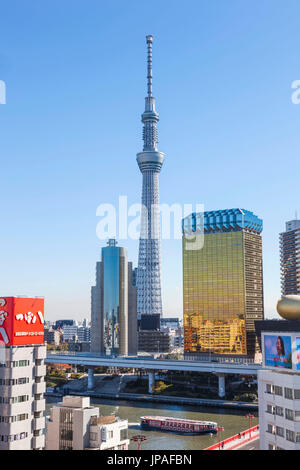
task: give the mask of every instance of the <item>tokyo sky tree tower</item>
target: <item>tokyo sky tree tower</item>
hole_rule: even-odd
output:
[[[137,161],[141,172],[143,176],[142,195],[141,228],[139,244],[139,254],[137,276],[138,308],[138,315],[140,319],[141,314],[162,314],[161,283],[161,248],[159,199],[159,175],[164,159],[164,154],[158,151],[157,146],[157,124],[159,120],[159,116],[155,109],[155,99],[152,95],[152,48],[153,36],[147,36],[148,56],[148,72],[147,76],[148,86],[148,94],[145,100],[145,111],[142,116],[142,121],[144,125],[143,134],[144,145],[143,152],[137,153]]]

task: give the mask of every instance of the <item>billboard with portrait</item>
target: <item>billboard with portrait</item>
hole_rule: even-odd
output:
[[[296,365],[296,369],[299,370],[300,370],[300,337],[296,337],[295,341],[296,357],[295,355]]]
[[[290,336],[268,335],[264,335],[264,351],[265,365],[267,366],[292,369],[292,344]]]

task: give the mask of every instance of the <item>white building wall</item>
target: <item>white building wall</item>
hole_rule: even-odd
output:
[[[45,386],[44,376],[45,374],[44,357],[46,356],[46,348],[42,345],[37,346],[30,346],[6,347],[4,357],[1,358],[0,373],[0,450],[28,450],[37,448],[40,449],[44,448],[44,436],[45,420],[44,416],[45,404],[44,396]],[[23,365],[25,360],[27,365]]]
[[[90,435],[96,438],[90,440],[90,448],[96,448],[100,450],[127,450],[129,445],[129,440],[121,437],[121,431],[128,429],[128,420],[117,420],[116,422],[109,424],[93,426],[90,427]]]

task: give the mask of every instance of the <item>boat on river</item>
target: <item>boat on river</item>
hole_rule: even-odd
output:
[[[167,432],[169,431],[178,433],[194,435],[209,434],[217,434],[217,423],[215,422],[184,419],[169,417],[165,417],[157,416],[153,417],[149,416],[144,416],[139,419],[141,420],[140,424],[142,429],[147,430],[155,430]]]

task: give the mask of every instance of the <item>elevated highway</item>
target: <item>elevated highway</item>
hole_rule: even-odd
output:
[[[219,397],[225,397],[225,374],[249,375],[256,376],[258,371],[263,367],[259,364],[245,362],[206,362],[186,360],[156,359],[152,357],[139,356],[127,357],[120,356],[114,357],[109,357],[100,355],[93,353],[73,353],[67,352],[65,353],[48,353],[47,357],[44,361],[48,364],[55,363],[66,363],[72,365],[79,365],[87,367],[89,371],[88,389],[94,389],[94,368],[102,366],[106,367],[131,368],[148,371],[149,377],[149,392],[151,393],[153,384],[155,379],[155,371],[165,370],[176,371],[203,372],[216,374],[219,379]]]

